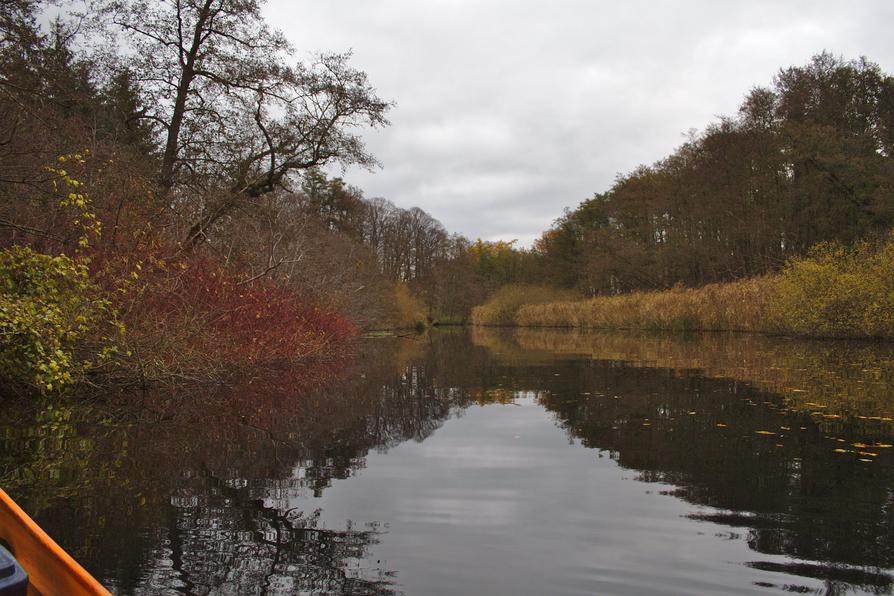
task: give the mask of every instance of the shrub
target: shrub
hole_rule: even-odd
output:
[[[212,258],[193,257],[188,261],[159,262],[151,269],[144,269],[139,285],[130,290],[126,317],[128,322],[128,345],[134,353],[142,377],[147,380],[177,376],[203,380],[224,380],[246,368],[290,365],[306,359],[334,355],[337,345],[358,333],[353,323],[330,309],[305,298],[272,280],[260,279],[246,284]]]
[[[0,376],[9,381],[27,383],[43,390],[56,390],[73,383],[99,359],[107,357],[112,349],[109,344],[96,346],[89,353],[84,349],[88,340],[94,340],[101,329],[115,323],[115,316],[110,304],[90,280],[87,264],[83,259],[76,260],[63,255],[51,256],[33,251],[29,248],[17,246],[0,251]]]
[[[776,282],[776,290],[769,314],[777,326],[799,334],[848,337],[894,337],[894,240],[876,249],[865,243],[849,249],[837,243],[823,243],[814,247],[806,257],[789,260]]]

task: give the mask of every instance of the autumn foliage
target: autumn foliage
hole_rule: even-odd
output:
[[[129,350],[142,375],[151,378],[172,376],[225,378],[235,371],[262,366],[287,366],[313,358],[330,357],[348,339],[358,334],[356,326],[345,317],[300,295],[293,290],[271,280],[261,279],[247,283],[234,273],[208,257],[197,257],[186,260],[158,261],[130,293],[125,309]]]

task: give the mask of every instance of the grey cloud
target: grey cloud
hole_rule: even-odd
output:
[[[421,206],[452,230],[473,238],[534,240],[565,208],[610,187],[616,175],[661,158],[680,144],[687,129],[704,127],[720,114],[733,114],[749,87],[769,84],[778,68],[803,63],[823,48],[850,57],[867,55],[890,73],[894,68],[894,48],[887,29],[894,20],[894,2],[870,0],[855,3],[796,1],[721,2],[489,1],[439,1],[435,2],[331,0],[317,3],[275,0],[266,7],[270,22],[282,29],[300,52],[354,49],[354,65],[365,70],[382,96],[396,101],[391,128],[366,134],[368,145],[385,167],[373,173],[351,170],[344,176],[371,196],[385,196],[402,207]]]

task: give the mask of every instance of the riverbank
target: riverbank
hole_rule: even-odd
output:
[[[526,327],[560,327],[590,329],[737,331],[789,334],[812,337],[870,338],[894,338],[894,242],[890,241],[876,248],[865,244],[850,249],[837,244],[819,244],[805,257],[788,260],[780,273],[732,282],[711,284],[698,288],[676,287],[665,291],[637,292],[614,296],[600,296],[585,300],[518,305],[511,317],[490,302],[476,308],[472,319],[479,325],[509,324]],[[489,312],[503,312],[500,320],[488,317]]]

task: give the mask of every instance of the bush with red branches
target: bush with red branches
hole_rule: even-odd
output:
[[[338,313],[303,296],[294,289],[263,278],[248,282],[210,257],[191,256],[179,259],[148,258],[144,264],[131,264],[131,281],[119,289],[121,314],[126,330],[127,353],[144,378],[182,377],[186,378],[220,380],[252,368],[291,365],[311,359],[329,358],[340,352],[348,340],[359,333],[353,322]],[[119,271],[107,277],[113,281],[127,278]]]

